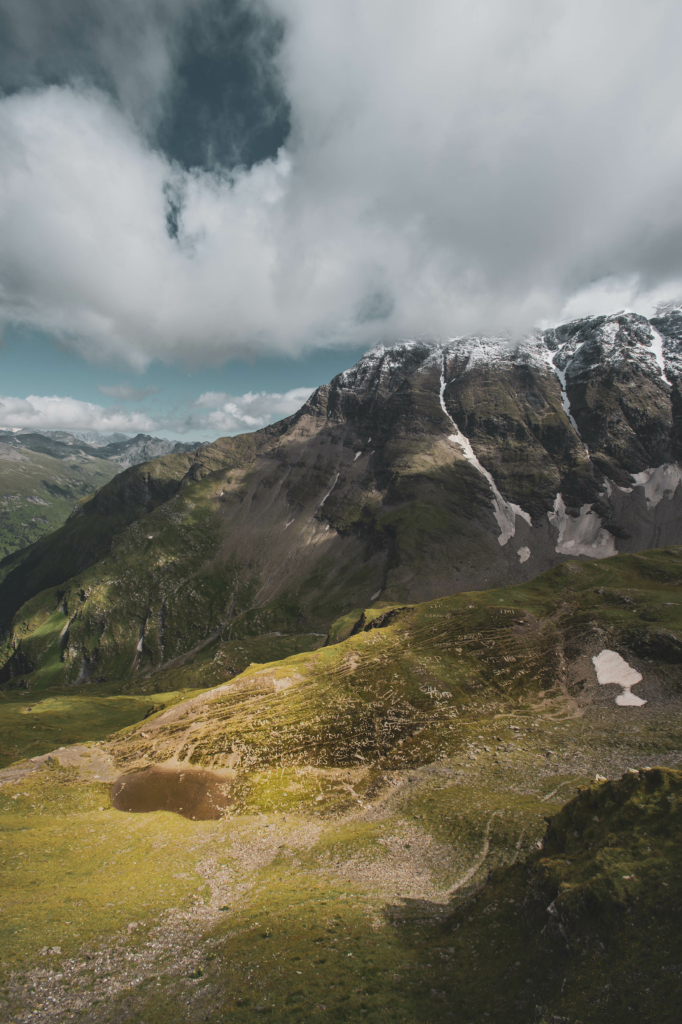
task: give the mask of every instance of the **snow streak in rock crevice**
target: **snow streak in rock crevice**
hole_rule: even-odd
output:
[[[570,408],[570,402],[568,398],[566,387],[566,371],[570,363],[568,363],[566,369],[562,370],[555,366],[553,368],[559,380],[561,388],[561,399],[563,408],[566,415],[578,436],[580,436],[579,428]]]
[[[652,342],[651,346],[660,372],[660,377],[667,385],[672,386],[672,382],[668,378],[666,374],[666,369],[663,351],[663,339],[659,332],[652,326],[650,326],[652,337]]]
[[[446,408],[444,397],[446,385],[445,377],[446,361],[446,356],[443,352],[441,367],[440,390],[439,395],[441,408],[452,426],[454,433],[448,437],[461,448],[465,458],[487,481],[493,493],[494,514],[500,530],[498,541],[501,546],[505,546],[509,539],[515,535],[515,519],[518,514],[531,526],[531,516],[519,506],[506,501],[501,494],[491,474],[483,467],[475,454],[468,438],[463,434]]]
[[[320,510],[323,506],[331,494],[335,487],[338,481],[340,475],[340,471],[338,471],[335,476],[331,486],[328,491],[324,495],[316,509],[316,512]]]
[[[547,363],[559,380],[561,391],[561,400],[563,409],[568,419],[579,438],[582,440],[577,423],[571,411],[570,402],[567,392],[566,375],[569,367],[583,344],[579,344],[572,357],[566,365],[563,370],[556,365],[551,354],[548,354]],[[589,456],[589,450],[587,445],[583,442],[583,447],[586,455]]]

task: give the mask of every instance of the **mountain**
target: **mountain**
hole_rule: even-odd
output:
[[[235,674],[266,635],[270,636],[270,656],[318,646],[336,618],[371,604],[411,603],[463,591],[526,581],[568,558],[598,559],[682,542],[681,436],[682,312],[668,309],[653,321],[628,313],[580,320],[521,339],[468,337],[434,345],[414,340],[377,348],[313,395],[297,414],[261,430],[129,468],[83,503],[60,530],[1,562],[0,617],[7,638],[1,679],[13,685],[32,679],[34,685],[120,680],[164,688],[164,674],[210,656],[214,671]]]
[[[100,458],[104,458],[117,465],[121,470],[159,457],[163,455],[196,451],[203,442],[181,442],[139,433],[131,438],[121,435],[100,436],[96,444],[90,443],[96,450]],[[64,442],[70,445],[83,444],[79,439],[84,435],[74,435],[74,441],[68,439],[69,435],[65,435]],[[51,436],[56,436],[56,432],[51,432]],[[96,432],[87,432],[91,436]]]
[[[113,442],[120,442],[128,440],[128,435],[117,432],[106,434],[96,430],[76,431],[71,432],[56,430],[42,431],[43,435],[58,440],[62,440],[66,443],[71,444],[75,442],[84,442],[93,447],[102,447]],[[23,430],[18,433],[28,433],[28,430]]]
[[[122,470],[167,454],[195,451],[203,442],[180,442],[140,433],[131,438],[119,433],[106,435],[96,431],[67,432],[58,430],[37,432],[24,430],[10,434],[21,446],[34,451],[46,452],[58,458],[68,458],[75,452],[113,462]]]
[[[62,431],[37,432],[24,431],[0,431],[0,558],[26,547],[64,523],[79,500],[96,490],[123,469],[170,452],[194,451],[200,444],[170,441],[141,434],[129,439],[124,434],[100,435],[95,431],[73,434]]]

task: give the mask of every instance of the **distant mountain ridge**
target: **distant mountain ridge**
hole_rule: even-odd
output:
[[[151,673],[207,644],[229,643],[237,637],[325,632],[333,620],[371,602],[412,602],[468,590],[524,582],[569,557],[597,558],[682,543],[682,312],[674,308],[651,320],[629,313],[583,319],[520,339],[469,337],[438,343],[407,341],[377,348],[316,392],[295,415],[255,432],[130,467],[97,492],[61,530],[1,563],[0,614],[8,640],[4,679],[36,671],[48,654],[29,650],[31,633],[53,616],[66,637],[51,671],[62,680],[129,678]]]
[[[102,447],[114,442],[129,441],[129,435],[118,432],[106,434],[96,430],[76,430],[71,432],[58,430],[39,431],[40,433],[58,440],[62,440],[66,443],[73,443],[74,440],[86,443],[95,447]]]
[[[200,443],[171,441],[142,434],[129,438],[122,434],[105,435],[95,431],[72,433],[61,431],[0,431],[0,557],[24,548],[64,523],[78,501],[90,494],[122,470],[165,454],[196,450]]]
[[[103,434],[97,431],[70,432],[57,430],[39,431],[22,430],[17,432],[0,432],[0,436],[6,444],[11,442],[5,439],[6,433],[20,445],[35,451],[43,451],[59,458],[68,458],[74,451],[113,462],[123,469],[167,454],[194,451],[206,442],[181,442],[139,433],[131,438],[119,433]]]

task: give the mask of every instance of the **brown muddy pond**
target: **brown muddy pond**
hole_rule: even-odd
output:
[[[202,769],[154,767],[121,776],[111,785],[111,804],[117,810],[134,813],[148,813],[156,811],[169,811],[193,820],[217,820],[231,808],[231,786],[229,781],[216,773]]]

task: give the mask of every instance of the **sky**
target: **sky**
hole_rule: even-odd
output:
[[[682,66],[678,56],[682,6],[671,0],[320,0],[0,0],[0,426],[138,432],[198,440],[253,429],[296,410],[310,393],[378,342],[504,330],[515,334],[582,315],[632,309],[645,313],[682,296]]]

